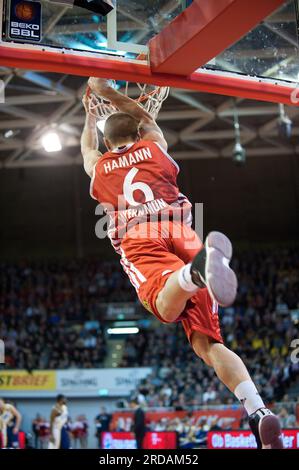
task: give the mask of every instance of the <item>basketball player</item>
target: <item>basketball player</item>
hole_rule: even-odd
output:
[[[218,232],[210,232],[203,246],[196,233],[190,228],[191,216],[191,203],[179,191],[176,180],[180,168],[167,152],[167,143],[161,130],[148,112],[135,102],[110,86],[106,79],[90,78],[88,84],[92,91],[114,105],[119,112],[111,115],[106,121],[104,131],[104,143],[108,151],[102,155],[98,149],[96,118],[88,113],[87,97],[82,98],[86,113],[86,120],[81,140],[81,147],[85,170],[91,178],[90,195],[102,204],[110,218],[108,234],[114,247],[121,257],[121,263],[135,289],[142,304],[163,323],[181,322],[196,354],[208,365],[212,367],[219,378],[244,406],[249,416],[249,421],[259,447],[268,448],[283,448],[279,420],[265,406],[241,358],[224,346],[218,319],[218,305],[227,306],[234,302],[237,289],[237,278],[229,265],[232,255],[232,245],[226,236]]]
[[[66,404],[68,399],[63,395],[58,395],[56,400],[56,404],[52,408],[50,419],[50,436],[49,449],[70,449],[70,442],[67,425],[68,419],[68,409]]]
[[[0,433],[1,437],[0,441],[2,448],[19,448],[19,431],[22,419],[20,414],[16,408],[12,405],[7,403],[2,399],[0,399]]]

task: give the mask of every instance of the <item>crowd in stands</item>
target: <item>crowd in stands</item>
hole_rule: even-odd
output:
[[[134,292],[117,262],[71,261],[70,262],[38,263],[0,264],[0,338],[5,341],[7,366],[11,368],[28,369],[62,369],[72,367],[88,368],[102,366],[106,353],[105,337],[102,333],[100,320],[102,313],[100,304],[104,302],[125,301],[135,300]]]
[[[0,264],[0,338],[4,338],[6,349],[6,363],[8,367],[22,369],[47,368],[54,369],[74,367],[84,368],[101,367],[106,356],[106,342],[102,327],[103,313],[101,307],[102,302],[136,301],[136,294],[117,262],[69,261],[71,262]],[[222,330],[225,343],[244,359],[265,400],[283,399],[289,386],[298,374],[298,364],[290,361],[290,346],[292,339],[298,338],[299,300],[299,256],[294,249],[258,252],[249,251],[238,255],[234,261],[234,267],[238,275],[239,287],[237,300],[232,307],[220,310]],[[194,354],[180,325],[160,325],[127,338],[121,366],[153,366],[153,373],[141,383],[137,392],[140,402],[150,407],[161,406],[171,406],[177,409],[202,405],[232,403],[232,396],[215,376],[213,371],[205,366]]]

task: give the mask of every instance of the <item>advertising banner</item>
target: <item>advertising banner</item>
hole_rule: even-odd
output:
[[[134,434],[130,432],[103,432],[101,438],[102,436],[102,449],[136,449],[136,442]],[[177,449],[177,434],[174,432],[147,432],[144,439],[143,444],[143,449]]]
[[[56,372],[47,370],[35,371],[30,372],[22,370],[7,370],[3,371],[0,371],[0,395],[2,392],[11,391],[56,391]]]
[[[0,396],[2,392],[9,396],[34,396],[34,392],[39,391],[42,396],[53,396],[60,393],[75,397],[124,397],[129,395],[138,385],[140,381],[151,373],[152,368],[126,368],[116,369],[74,369],[51,371],[53,370],[42,370],[29,372],[24,370],[8,370],[0,371]]]
[[[140,381],[151,373],[151,368],[117,368],[113,369],[91,369],[61,370],[57,371],[57,390],[59,393],[63,393],[74,396],[129,396],[132,390],[134,390]]]
[[[208,433],[208,449],[256,449],[257,447],[255,439],[253,435],[250,431],[212,431]],[[283,441],[285,449],[299,449],[299,430],[288,430],[283,430]]]

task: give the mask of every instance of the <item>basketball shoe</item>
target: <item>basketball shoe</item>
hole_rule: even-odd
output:
[[[235,299],[238,285],[236,275],[229,265],[232,255],[232,245],[229,239],[223,234],[219,232],[211,232],[207,237],[205,243],[204,248],[196,255],[191,264],[191,278],[193,283],[200,287],[206,286],[212,298],[220,305],[225,307],[231,305]]]
[[[279,419],[269,410],[265,408],[261,409],[257,410],[254,414],[249,417],[249,424],[252,432],[256,438],[257,444],[258,449],[284,449],[281,430]]]

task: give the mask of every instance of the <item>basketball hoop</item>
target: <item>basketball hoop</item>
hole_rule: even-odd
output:
[[[167,98],[169,94],[169,87],[156,87],[152,85],[142,84],[135,84],[138,88],[139,97],[133,100],[139,105],[145,109],[155,119],[156,119],[163,103]],[[99,120],[106,120],[111,115],[119,111],[112,103],[94,94],[88,86],[86,93],[88,100],[88,105],[89,113]],[[129,95],[130,83],[126,81],[125,89],[121,92],[127,96]],[[111,81],[113,88],[117,87],[116,81]]]

